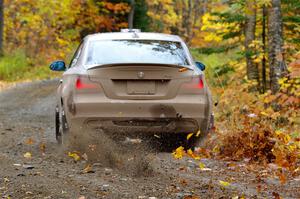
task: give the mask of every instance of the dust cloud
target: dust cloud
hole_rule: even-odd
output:
[[[149,176],[153,175],[153,169],[151,165],[151,160],[153,159],[154,155],[153,151],[149,145],[143,142],[139,139],[131,139],[124,137],[123,141],[115,139],[112,135],[115,133],[111,132],[105,132],[101,129],[83,128],[72,124],[72,128],[64,140],[64,149],[71,151],[77,151],[85,157],[89,163],[98,163],[105,167],[113,168],[132,176],[138,177],[145,176]]]

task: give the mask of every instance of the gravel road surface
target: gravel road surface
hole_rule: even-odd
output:
[[[74,149],[59,146],[55,141],[54,128],[55,91],[59,80],[49,80],[30,83],[21,84],[7,90],[0,92],[0,197],[5,198],[26,198],[49,199],[68,198],[73,199],[112,198],[121,199],[125,198],[150,199],[168,198],[172,199],[211,198],[236,198],[244,196],[246,198],[275,198],[279,195],[284,198],[300,198],[300,178],[290,178],[285,184],[281,184],[277,178],[271,175],[273,168],[261,168],[257,166],[255,170],[251,170],[246,162],[234,163],[210,159],[201,160],[207,169],[200,169],[199,162],[189,159],[175,160],[170,153],[154,152],[143,147],[138,147],[134,143],[126,149],[122,148],[112,140],[103,140],[103,136],[97,135],[101,145],[98,149],[89,146],[94,153],[82,154],[83,158],[77,161],[67,155]],[[222,181],[230,183],[220,183]]]

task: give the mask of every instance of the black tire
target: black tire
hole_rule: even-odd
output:
[[[59,109],[57,106],[55,109],[55,131],[56,139],[59,144],[62,144],[62,139],[61,137],[62,135],[59,128],[60,128]]]
[[[68,131],[68,126],[64,110],[63,111],[63,107],[61,111],[60,111],[58,107],[56,107],[55,114],[55,121],[56,135],[56,139],[58,143],[59,144],[63,144],[63,140],[65,136],[65,135]]]

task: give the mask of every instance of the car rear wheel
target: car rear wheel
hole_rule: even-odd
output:
[[[56,139],[59,144],[63,144],[63,140],[65,136],[65,135],[68,131],[68,124],[66,118],[65,113],[63,109],[63,107],[60,111],[58,107],[56,107],[55,114],[55,119],[56,135]]]

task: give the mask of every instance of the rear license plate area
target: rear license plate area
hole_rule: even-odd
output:
[[[154,95],[156,90],[155,81],[141,81],[135,80],[137,81],[127,81],[127,93],[130,95]]]

